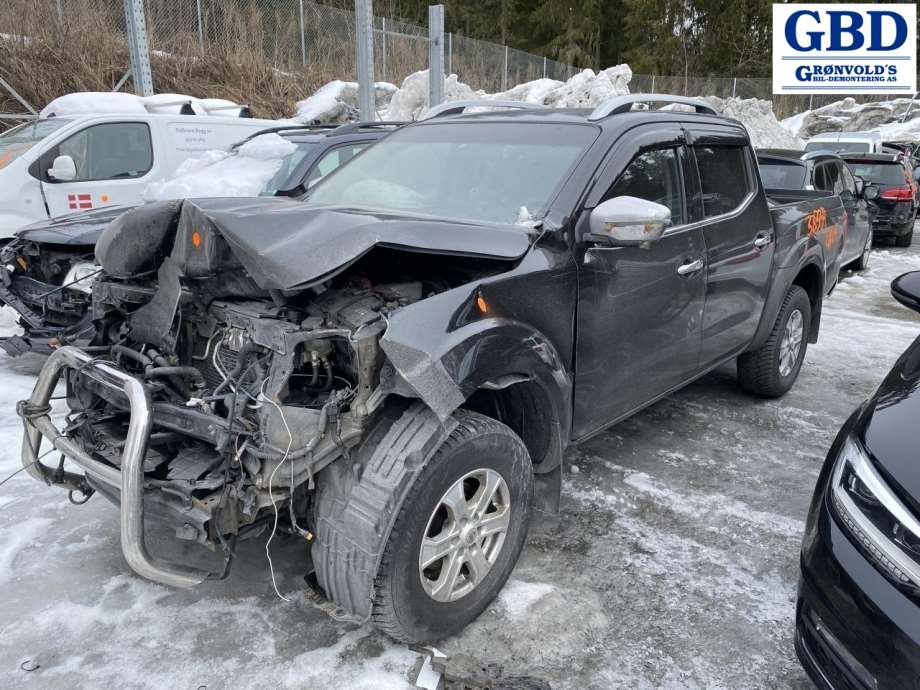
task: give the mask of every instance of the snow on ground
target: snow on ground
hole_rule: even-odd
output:
[[[462,634],[437,644],[446,655],[464,653],[501,666],[506,674],[542,677],[555,688],[811,688],[794,656],[792,638],[800,536],[813,485],[831,439],[854,408],[873,391],[898,356],[920,332],[920,317],[895,303],[887,292],[891,278],[920,266],[920,241],[908,250],[877,247],[867,272],[846,273],[825,307],[819,344],[810,347],[796,388],[781,400],[758,400],[739,390],[732,366],[724,368],[568,452],[561,514],[537,517],[517,568],[494,604]],[[176,591],[140,579],[129,572],[120,552],[116,509],[97,496],[83,507],[70,505],[61,491],[40,484],[22,473],[0,488],[0,580],[5,592],[0,612],[0,687],[47,689],[81,687],[410,688],[421,657],[370,628],[336,623],[309,605],[301,594],[305,546],[294,538],[279,540],[273,556],[280,590],[293,600],[286,604],[273,594],[261,537],[242,544],[230,578]],[[13,412],[16,401],[27,397],[42,358],[0,359],[0,479],[19,467],[20,422]],[[150,549],[167,557],[179,550],[204,560],[189,548],[157,534]],[[0,309],[0,331],[14,331],[11,310]],[[19,669],[26,659],[41,667],[30,674]]]
[[[191,158],[184,161],[168,179],[149,183],[141,195],[144,201],[213,197],[252,197],[260,195],[275,175],[281,170],[285,157],[296,151],[297,145],[274,133],[269,133],[254,137],[231,152],[219,151],[209,151],[199,158]]]

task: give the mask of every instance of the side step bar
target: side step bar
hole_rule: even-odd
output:
[[[140,380],[92,357],[76,347],[68,346],[56,350],[51,354],[41,371],[31,397],[17,406],[17,413],[23,418],[24,430],[21,462],[28,473],[42,482],[84,492],[89,488],[86,476],[57,470],[38,461],[42,438],[51,442],[56,449],[79,465],[95,481],[102,482],[120,491],[120,514],[122,551],[130,567],[144,578],[175,587],[189,587],[199,584],[209,576],[208,572],[165,562],[152,556],[147,552],[144,533],[144,478],[143,465],[152,424],[151,401],[148,389]],[[130,421],[123,451],[120,470],[97,460],[84,451],[79,444],[63,435],[51,420],[50,399],[61,376],[67,368],[76,370],[125,395],[130,405]]]

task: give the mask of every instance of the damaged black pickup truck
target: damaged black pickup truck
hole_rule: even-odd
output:
[[[456,633],[480,614],[507,580],[525,542],[532,509],[557,507],[564,450],[724,363],[737,359],[740,384],[758,395],[781,396],[796,380],[808,342],[816,340],[823,296],[837,278],[843,212],[838,197],[811,198],[773,207],[765,197],[746,130],[696,101],[661,95],[617,97],[593,110],[527,109],[470,113],[453,103],[389,136],[328,176],[298,205],[274,199],[214,199],[144,205],[106,228],[95,250],[104,272],[93,284],[94,340],[88,348],[62,347],[49,357],[31,398],[18,406],[25,425],[23,462],[35,479],[68,489],[76,502],[98,492],[120,505],[122,550],[130,567],[145,578],[184,587],[221,574],[152,556],[145,545],[144,513],[175,530],[175,536],[224,553],[228,567],[237,541],[262,535],[268,553],[279,529],[302,537],[316,585],[344,616],[372,622],[400,641],[432,640]],[[69,414],[61,430],[50,415],[49,398],[63,375]],[[681,102],[698,112],[633,110],[643,101]],[[63,455],[60,467],[38,462],[45,441]]]

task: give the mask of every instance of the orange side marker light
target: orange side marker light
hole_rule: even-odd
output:
[[[201,235],[197,230],[192,233],[191,239],[192,243],[195,248],[199,248],[201,244]]]
[[[478,295],[476,299],[476,303],[477,307],[482,314],[487,314],[491,310],[487,302],[482,295]]]

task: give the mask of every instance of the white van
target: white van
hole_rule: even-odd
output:
[[[805,151],[817,151],[822,150],[837,153],[882,153],[882,135],[878,132],[828,132],[826,133],[818,134],[809,139],[805,146]]]
[[[240,106],[229,109],[236,117],[193,113],[202,111],[187,101],[181,104],[164,102],[161,98],[152,105],[122,109],[135,112],[73,113],[47,116],[47,107],[41,117],[0,134],[0,240],[11,237],[21,226],[43,219],[108,206],[140,203],[142,192],[150,182],[168,177],[185,159],[203,156],[207,151],[222,150],[258,131],[279,126],[278,121],[239,117],[246,110]]]

